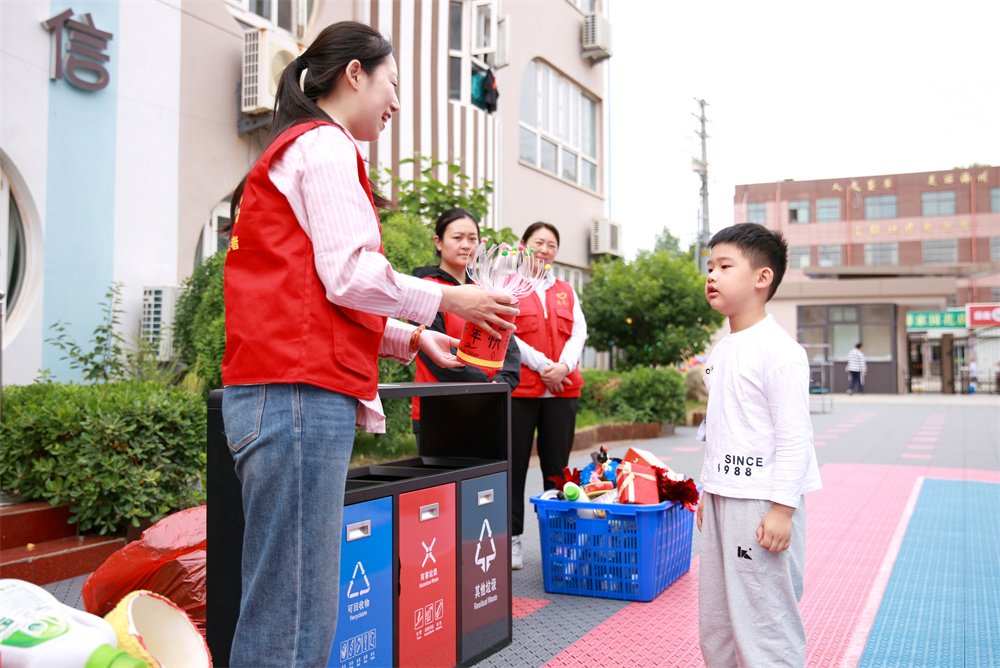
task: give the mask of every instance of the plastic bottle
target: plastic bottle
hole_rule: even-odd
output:
[[[590,499],[583,489],[583,488],[576,484],[571,482],[566,482],[563,488],[563,493],[567,501],[576,502],[591,503]],[[578,517],[585,518],[599,518],[604,514],[591,509],[579,508],[577,512]]]
[[[118,649],[115,631],[110,624],[99,617],[64,605],[45,589],[24,581],[13,579],[0,579],[0,661],[4,668],[145,668],[146,663]]]

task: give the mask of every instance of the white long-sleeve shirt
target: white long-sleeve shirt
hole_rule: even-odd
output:
[[[551,360],[544,354],[515,336],[515,340],[521,354],[521,364],[538,373],[542,372],[549,366],[555,363],[562,363],[566,364],[570,372],[576,369],[580,361],[587,337],[587,328],[585,318],[581,308],[579,298],[570,283],[574,302],[573,309],[573,323],[571,335],[564,346],[558,362]],[[548,318],[546,300],[546,293],[555,283],[556,278],[550,269],[544,280],[536,286],[535,292],[541,303],[544,317]],[[541,398],[550,398],[554,396],[547,389]]]
[[[442,295],[439,285],[396,272],[379,250],[380,238],[378,219],[358,178],[356,152],[361,150],[353,138],[337,127],[320,126],[301,135],[272,161],[269,173],[272,182],[287,199],[299,222],[313,244],[316,269],[330,301],[340,306],[388,317],[379,355],[409,364],[413,357],[409,345],[415,327],[395,319],[402,318],[431,325],[439,308]],[[372,401],[359,400],[357,424],[371,432],[384,433],[385,419],[380,400],[377,395]]]
[[[769,314],[764,320],[742,331],[729,334],[715,346],[706,365],[705,381],[709,394],[705,426],[706,453],[701,477],[706,492],[734,498],[767,500],[796,508],[802,494],[822,487],[812,439],[813,434],[809,408],[809,364],[804,350]]]

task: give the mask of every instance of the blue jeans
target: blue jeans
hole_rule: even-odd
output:
[[[848,392],[853,392],[856,387],[858,392],[863,393],[864,391],[862,372],[858,371],[849,371],[849,383]]]
[[[354,440],[357,399],[305,384],[270,384],[225,387],[223,399],[223,414],[227,437],[242,486],[242,500],[246,523],[242,560],[242,598],[229,666],[282,667],[326,666],[337,626],[340,550],[345,482]]]

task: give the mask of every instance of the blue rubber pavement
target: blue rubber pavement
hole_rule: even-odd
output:
[[[1000,485],[986,482],[928,479],[924,482],[858,668],[880,668],[888,665],[935,668],[992,668],[1000,665]]]

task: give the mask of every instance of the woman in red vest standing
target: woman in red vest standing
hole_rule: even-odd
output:
[[[575,291],[569,283],[556,278],[550,269],[534,293],[521,300],[516,339],[521,355],[521,382],[512,393],[512,564],[512,568],[519,569],[523,563],[520,537],[523,532],[525,479],[537,429],[537,448],[545,489],[555,486],[547,477],[561,474],[568,461],[574,438],[576,414],[583,381],[578,365],[587,336],[586,322]],[[528,227],[521,240],[523,247],[533,249],[538,262],[553,263],[559,248],[559,232],[552,224],[537,222]]]
[[[337,627],[340,541],[345,483],[356,426],[384,432],[384,416],[377,392],[377,358],[386,356],[408,364],[419,349],[441,366],[459,365],[449,349],[458,341],[395,320],[400,317],[430,324],[439,310],[451,311],[492,331],[489,323],[501,323],[503,314],[516,313],[508,297],[475,288],[437,285],[394,272],[382,253],[378,212],[360,142],[375,141],[400,107],[396,96],[397,70],[389,41],[364,23],[343,22],[326,27],[307,50],[284,70],[278,87],[270,143],[233,196],[231,243],[225,266],[226,348],[223,364],[223,415],[227,437],[241,484],[245,525],[240,613],[228,666],[326,666]]]
[[[444,285],[464,285],[468,282],[467,265],[479,242],[479,222],[473,213],[461,208],[453,208],[442,213],[436,221],[434,241],[436,252],[440,259],[439,265],[420,267],[413,272],[415,277]],[[423,352],[417,353],[415,382],[506,382],[512,389],[517,387],[520,376],[520,354],[518,346],[510,345],[501,368],[488,372],[470,365],[456,368],[438,366]],[[439,313],[428,329],[444,333],[453,338],[461,338],[466,320],[449,313]],[[416,397],[412,399],[411,412],[414,432],[420,440],[420,400]]]

